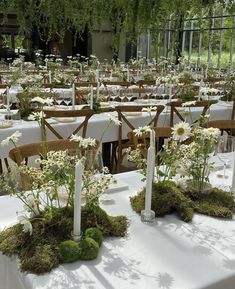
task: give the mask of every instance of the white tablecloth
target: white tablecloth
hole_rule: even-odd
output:
[[[63,289],[153,289],[235,289],[235,220],[223,220],[200,215],[195,215],[191,224],[180,221],[177,216],[171,215],[156,219],[155,223],[151,225],[143,224],[140,220],[140,216],[131,209],[129,197],[134,195],[143,185],[140,180],[142,176],[134,172],[116,175],[119,180],[129,185],[129,190],[114,193],[110,195],[115,203],[101,206],[111,215],[126,215],[130,222],[127,238],[111,238],[104,241],[97,259],[92,261],[79,261],[71,264],[61,265],[50,273],[39,276],[19,272],[16,257],[10,258],[0,255],[0,289],[50,289],[54,288]],[[16,211],[23,207],[19,200],[3,196],[0,200],[0,229],[16,221]]]
[[[18,143],[19,144],[23,144],[36,142],[41,141],[40,129],[37,122],[13,121],[14,123],[13,127],[6,129],[0,129],[0,142],[4,139],[9,136],[13,133],[18,130],[23,134]],[[102,133],[110,121],[106,113],[102,113],[93,115],[88,124],[87,137],[92,137],[100,140]],[[232,105],[224,102],[220,102],[216,104],[211,106],[210,113],[210,120],[217,119],[230,119],[231,117]],[[74,130],[83,119],[82,118],[73,123],[58,123],[53,125],[64,137],[68,137]],[[129,121],[137,128],[137,127],[145,125],[149,122],[150,118],[148,113],[141,113],[141,115],[135,116],[128,116]],[[118,126],[111,124],[109,128],[106,132],[102,141],[103,142],[109,142],[118,140]],[[163,113],[159,116],[158,126],[165,126],[169,125],[169,107],[167,112],[166,108]],[[8,156],[9,151],[12,147],[11,145],[9,146],[0,147],[0,158],[4,158]],[[191,111],[194,120],[201,112],[201,108],[195,108],[191,109]],[[130,129],[124,123],[123,128],[123,139],[126,138],[127,134]],[[52,133],[48,132],[48,139],[55,139],[55,137]],[[175,122],[180,119],[175,118]],[[114,112],[113,115],[117,115]]]

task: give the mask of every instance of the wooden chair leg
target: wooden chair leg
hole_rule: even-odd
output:
[[[2,159],[0,159],[0,174],[3,174],[3,168],[2,163]]]
[[[6,158],[4,158],[5,165],[8,172],[10,172],[10,167],[8,161],[8,159]]]
[[[117,145],[116,143],[112,143],[112,147],[111,162],[111,172],[114,173],[116,172],[117,166],[117,154],[116,156],[117,150]]]

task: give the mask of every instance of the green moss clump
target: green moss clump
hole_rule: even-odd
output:
[[[0,233],[0,251],[4,254],[8,256],[11,256],[19,253],[21,249],[25,244],[27,242],[28,234],[24,233],[22,229],[22,225],[21,224],[17,224],[5,230]]]
[[[102,231],[104,236],[106,237],[113,236],[121,237],[126,235],[127,228],[128,224],[127,219],[125,216],[118,216],[116,217],[110,216],[103,210],[99,207],[92,208],[85,206],[82,211],[82,229],[84,232],[87,228],[96,227]]]
[[[160,182],[158,183],[154,183],[153,187],[152,200],[152,210],[155,212],[156,216],[160,217],[173,212],[176,211],[185,222],[190,222],[193,216],[192,201],[188,198],[177,188],[173,182]],[[140,213],[144,209],[145,199],[145,189],[136,196],[130,198],[132,207],[136,212]]]
[[[103,239],[103,235],[101,231],[97,228],[88,228],[85,232],[85,237],[87,237],[91,238],[97,242],[99,246],[100,247],[102,243]]]
[[[82,260],[92,260],[96,258],[97,258],[99,251],[99,246],[97,242],[91,238],[87,237],[83,239],[79,244],[80,253],[79,258]]]
[[[233,214],[231,210],[225,207],[214,204],[211,202],[203,200],[204,201],[197,201],[195,202],[196,206],[195,211],[199,213],[211,216],[225,218],[231,219],[233,218]]]
[[[80,252],[78,244],[74,241],[72,240],[68,240],[63,242],[59,245],[59,253],[60,261],[63,263],[70,263],[75,261],[79,259],[79,254]]]
[[[177,212],[182,220],[186,222],[190,222],[193,218],[194,212],[196,212],[216,217],[221,217],[231,219],[233,215],[233,213],[235,206],[235,202],[233,196],[227,192],[214,188],[211,192],[207,194],[199,193],[194,190],[184,190],[177,187],[175,183],[167,181],[168,182],[161,182],[153,184],[152,202],[152,208],[155,212],[156,216],[163,216],[169,214],[173,212]],[[142,190],[138,195],[131,198],[130,199],[132,207],[136,212],[140,213],[144,209],[145,201],[145,190]]]
[[[73,228],[73,208],[69,207],[70,208],[54,208],[53,212],[45,210],[44,213],[31,221],[33,228],[33,234],[24,233],[22,229],[22,225],[18,224],[1,232],[0,233],[0,251],[8,257],[18,253],[21,265],[21,270],[39,274],[40,273],[48,272],[53,268],[57,266],[62,262],[59,248],[61,243],[70,239]],[[82,208],[82,230],[84,233],[87,228],[95,227],[101,230],[105,236],[125,236],[127,229],[127,218],[124,216],[113,217],[109,215],[99,207],[93,209],[85,207]]]
[[[35,253],[31,256],[24,256],[24,258],[21,258],[21,270],[33,273],[40,274],[44,273],[49,272],[54,268],[58,266],[59,264],[58,252],[58,248],[54,246],[48,245],[43,245],[41,246],[36,246]]]

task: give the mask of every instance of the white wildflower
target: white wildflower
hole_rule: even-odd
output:
[[[18,141],[18,140],[22,135],[23,134],[18,131],[17,131],[14,133],[13,134],[2,141],[1,140],[1,145],[4,146],[9,145],[10,140],[11,141],[15,143]]]
[[[53,100],[52,98],[48,98],[48,97],[44,99],[45,98],[39,97],[35,97],[30,101],[35,102],[37,102],[43,105],[49,105],[53,104]]]
[[[33,112],[30,116],[29,114],[28,120],[37,120],[38,121],[42,119],[46,116],[44,112],[42,111],[38,112]]]
[[[148,126],[142,126],[144,127],[140,127],[138,128],[133,130],[133,132],[134,132],[136,136],[140,137],[143,136],[143,135],[149,133],[147,132],[151,132],[151,128]]]
[[[30,218],[25,217],[27,216],[21,215],[17,217],[19,218],[18,219],[19,223],[23,225],[23,232],[25,233],[29,232],[30,235],[32,235],[33,229],[32,225],[29,219]]]
[[[72,135],[70,139],[71,141],[75,141],[79,143],[78,146],[82,148],[95,147],[96,145],[96,140],[92,138],[88,137],[90,138],[84,138],[80,136],[76,135]]]
[[[146,107],[142,108],[142,112],[150,112],[158,110],[157,109],[156,105],[155,107],[149,106],[151,107]]]
[[[184,102],[182,105],[183,107],[194,106],[196,103],[196,101],[187,101],[188,102]]]
[[[108,117],[110,122],[114,123],[115,125],[119,125],[120,126],[122,122],[117,119],[118,118],[108,113],[106,114]]]
[[[216,139],[220,136],[221,132],[218,128],[215,128],[211,127],[209,128],[205,128],[201,130],[202,135],[206,138],[210,139],[213,138],[211,139]]]
[[[184,141],[185,140],[189,137],[191,133],[191,129],[189,124],[185,122],[180,122],[173,127],[172,135],[174,140]]]

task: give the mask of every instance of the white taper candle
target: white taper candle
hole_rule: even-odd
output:
[[[90,99],[90,109],[93,109],[93,96],[94,98],[93,91],[93,86],[91,86]]]
[[[231,191],[234,195],[235,193],[235,154],[234,152],[234,156],[233,159],[234,157],[233,165],[233,169],[232,184]]]
[[[9,111],[10,107],[10,98],[9,87],[7,87],[6,90],[7,104],[7,108]]]
[[[147,159],[147,169],[146,184],[145,203],[145,211],[147,214],[151,212],[151,208],[152,192],[152,187],[154,170],[155,156],[155,150],[153,146],[151,146],[148,148]]]
[[[97,84],[97,101],[99,97],[99,92],[100,86],[98,81]]]
[[[82,183],[83,167],[82,162],[79,160],[76,165],[75,168],[75,182],[74,201],[74,223],[73,232],[74,240],[77,240],[81,235],[81,201],[82,187]]]
[[[75,109],[76,99],[76,90],[75,85],[73,82],[72,89],[72,109]]]
[[[52,78],[51,71],[49,71],[49,83],[52,83]]]

